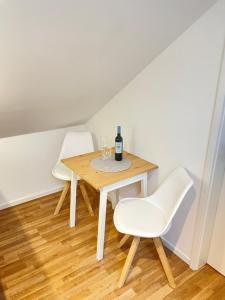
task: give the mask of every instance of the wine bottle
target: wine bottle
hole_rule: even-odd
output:
[[[123,157],[123,139],[121,135],[121,126],[117,126],[117,135],[115,139],[115,160],[117,161],[121,161]]]

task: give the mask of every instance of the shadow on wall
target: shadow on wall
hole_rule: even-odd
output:
[[[177,247],[177,244],[179,239],[182,234],[186,220],[193,204],[194,200],[196,197],[196,192],[194,187],[192,187],[185,197],[178,210],[173,220],[172,225],[168,233],[164,236],[163,237],[167,242],[167,238],[171,242],[170,247],[171,245],[171,250],[179,250],[175,248]],[[195,218],[193,218],[193,222],[195,222]]]
[[[99,138],[97,138],[96,134],[92,133],[91,133],[93,141],[94,147],[94,149],[99,150]]]

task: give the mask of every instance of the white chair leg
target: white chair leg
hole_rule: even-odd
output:
[[[57,215],[59,212],[61,208],[66,197],[68,191],[70,187],[70,181],[66,181],[66,183],[65,184],[59,200],[56,207],[54,214],[55,215]]]
[[[153,237],[153,241],[155,245],[157,251],[161,262],[166,275],[170,286],[173,288],[177,287],[176,286],[175,282],[170,266],[164,250],[164,248],[160,238],[158,237],[154,238]]]
[[[133,260],[138,247],[140,241],[140,237],[134,237],[133,241],[128,254],[126,261],[121,274],[119,281],[118,287],[121,288],[124,284],[128,275],[129,270],[131,266]]]

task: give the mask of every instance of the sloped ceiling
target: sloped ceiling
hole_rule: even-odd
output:
[[[145,67],[155,57],[206,11],[216,1],[212,0],[37,0],[0,0],[0,137],[15,135],[61,127],[85,122]]]

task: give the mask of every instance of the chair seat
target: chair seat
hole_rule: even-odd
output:
[[[52,171],[53,176],[57,178],[62,180],[71,181],[71,170],[64,165],[61,161],[58,161]],[[80,178],[78,177],[77,179],[79,180]]]
[[[167,220],[162,210],[156,206],[148,200],[137,198],[127,198],[120,201],[117,205],[115,209],[114,216],[114,223],[118,231],[122,233],[131,235],[136,236],[149,238],[156,237],[160,236],[163,232],[167,224]]]

